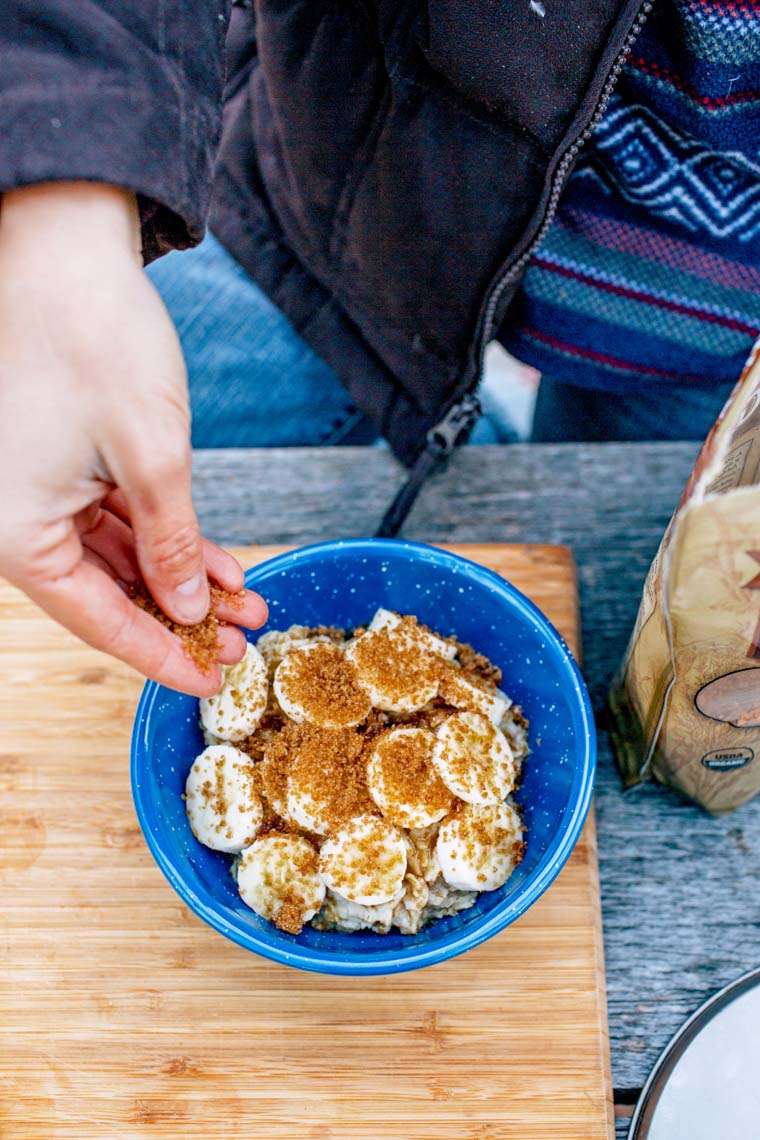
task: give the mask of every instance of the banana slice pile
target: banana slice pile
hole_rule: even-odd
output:
[[[298,934],[303,924],[328,914],[345,918],[345,929],[388,929],[395,908],[408,917],[412,910],[422,923],[428,890],[433,917],[472,905],[477,892],[501,887],[522,857],[524,832],[520,816],[508,799],[516,784],[527,747],[509,726],[525,722],[506,694],[474,670],[456,643],[420,626],[415,618],[379,608],[369,625],[347,640],[338,632],[297,626],[264,634],[238,665],[225,668],[219,693],[200,702],[201,724],[209,746],[194,760],[186,784],[186,807],[193,833],[206,846],[238,856],[234,870],[242,899],[255,912],[289,933]],[[417,876],[420,846],[424,847],[425,880]]]

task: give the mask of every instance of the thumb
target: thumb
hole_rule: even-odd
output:
[[[192,501],[191,488],[191,455],[189,438],[185,437],[173,446],[166,440],[149,455],[135,449],[125,463],[120,464],[119,485],[124,495],[134,533],[137,558],[144,579],[153,597],[167,615],[180,623],[191,624],[201,621],[208,613],[210,601],[201,534]]]

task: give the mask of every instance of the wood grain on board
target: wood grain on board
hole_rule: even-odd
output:
[[[142,682],[133,672],[81,645],[9,586],[0,585],[0,789],[4,813],[0,833],[0,1136],[5,1140],[133,1140],[223,1137],[227,1140],[577,1140],[610,1140],[612,1115],[597,868],[593,818],[558,881],[521,920],[493,940],[452,962],[395,977],[344,979],[303,973],[259,959],[209,929],[179,901],[153,862],[139,831],[129,791],[128,754],[131,722]],[[574,561],[563,548],[487,546],[457,548],[508,577],[544,610],[572,646],[578,643]],[[245,563],[267,556],[272,548],[244,551]]]

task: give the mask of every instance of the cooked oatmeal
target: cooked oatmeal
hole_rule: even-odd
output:
[[[436,634],[411,616],[380,609],[369,624],[350,633],[333,627],[295,627],[262,635],[239,665],[223,670],[223,684],[216,697],[200,704],[206,750],[193,762],[186,785],[186,811],[198,841],[234,856],[232,871],[245,904],[286,932],[297,935],[306,922],[321,930],[417,933],[427,923],[472,907],[481,891],[503,886],[523,856],[524,830],[518,807],[512,800],[528,750],[528,723],[501,688],[501,670],[473,648]]]

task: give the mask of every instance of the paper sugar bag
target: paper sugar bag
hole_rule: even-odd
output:
[[[613,741],[627,787],[651,775],[718,814],[732,810],[760,791],[760,341],[708,438],[648,575],[634,633],[611,694]]]

